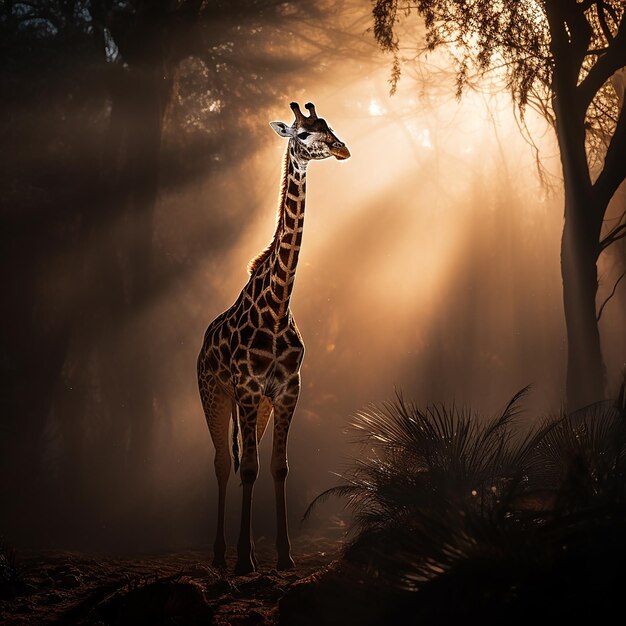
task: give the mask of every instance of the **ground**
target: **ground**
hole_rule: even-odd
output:
[[[37,552],[20,552],[17,556],[17,565],[20,571],[20,582],[5,587],[0,600],[0,624],[14,625],[65,624],[108,626],[151,624],[213,624],[217,626],[244,626],[277,624],[278,618],[278,601],[293,584],[320,569],[339,556],[340,543],[331,539],[307,537],[293,540],[293,552],[297,565],[295,570],[280,573],[274,569],[275,553],[271,540],[262,539],[255,542],[260,571],[246,576],[223,576],[210,566],[210,553],[208,549],[120,556],[57,551]],[[230,550],[229,572],[233,571],[235,554]]]

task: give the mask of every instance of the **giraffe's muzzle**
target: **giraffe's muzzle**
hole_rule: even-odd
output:
[[[330,149],[331,154],[338,160],[343,160],[347,159],[351,156],[348,148],[344,145],[337,146],[332,146]]]

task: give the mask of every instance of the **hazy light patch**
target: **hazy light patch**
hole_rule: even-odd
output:
[[[397,242],[397,246],[388,246],[389,254],[380,260],[373,272],[371,286],[379,288],[381,297],[393,295],[394,302],[398,305],[412,311],[428,308],[437,300],[440,290],[447,286],[448,272],[456,260],[463,237],[465,222],[461,215],[452,223],[442,219],[419,223],[419,207],[409,207],[405,210],[407,229],[411,236]],[[415,217],[411,220],[412,213]]]
[[[216,100],[211,100],[208,104],[208,106],[202,111],[208,111],[214,113],[219,113],[222,109],[224,105],[224,103],[219,99],[214,99]]]
[[[431,138],[430,131],[427,127],[416,132],[415,136],[420,146],[425,149],[430,150],[435,150]]]
[[[451,204],[457,206],[454,220],[449,212],[433,212],[429,210],[436,194],[425,185],[412,193],[404,184],[396,181],[395,188],[389,187],[389,195],[396,195],[392,214],[388,214],[380,223],[375,240],[376,248],[365,255],[365,265],[360,269],[366,275],[368,312],[372,318],[393,319],[393,332],[380,331],[380,340],[389,343],[391,353],[396,353],[396,360],[400,360],[405,352],[418,349],[420,343],[430,332],[432,318],[441,307],[445,307],[445,295],[448,289],[452,273],[459,265],[459,256],[463,253],[468,221],[471,215],[460,194],[453,196]],[[354,297],[362,298],[366,294],[360,293]],[[372,337],[371,342],[377,342],[378,338]],[[376,325],[370,332],[376,333]]]
[[[378,101],[374,99],[371,99],[368,106],[368,115],[375,117],[383,116],[386,113]]]

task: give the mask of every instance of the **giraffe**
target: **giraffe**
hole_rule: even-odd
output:
[[[224,522],[226,490],[231,468],[229,429],[232,420],[232,448],[235,474],[239,466],[242,485],[242,508],[235,574],[245,574],[257,569],[251,534],[251,513],[253,489],[258,473],[258,445],[273,414],[273,439],[271,470],[275,488],[277,565],[280,570],[293,568],[286,516],[285,482],[288,474],[287,436],[300,391],[300,369],[304,353],[304,343],[291,313],[290,306],[303,230],[307,166],[311,160],[320,160],[333,156],[340,161],[350,157],[348,149],[335,135],[324,119],[318,117],[313,103],[307,103],[308,116],[302,113],[298,104],[293,101],[290,105],[295,117],[291,127],[283,122],[270,122],[271,129],[288,141],[284,159],[275,233],[269,245],[248,264],[249,279],[234,304],[208,326],[198,360],[198,384],[204,412],[215,450],[215,469],[218,485],[218,512],[213,565],[221,569],[226,569],[225,555],[226,549]],[[241,439],[241,460],[239,460],[239,430]]]

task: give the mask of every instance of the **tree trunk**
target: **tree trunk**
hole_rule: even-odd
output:
[[[569,199],[565,208],[566,215],[561,248],[561,266],[563,285],[563,297],[568,346],[566,392],[568,410],[575,410],[603,398],[605,382],[605,369],[603,361],[596,312],[598,239],[592,228],[586,227],[583,212],[590,209],[574,199]]]
[[[568,410],[575,410],[604,398],[605,372],[596,313],[597,275],[597,261],[599,254],[599,238],[604,212],[597,207],[593,199],[593,191],[586,154],[585,112],[579,104],[568,80],[555,81],[555,91],[558,95],[554,100],[557,133],[563,170],[565,201],[565,218],[561,249],[561,269],[563,285],[563,298],[568,347],[566,385],[566,401]]]

